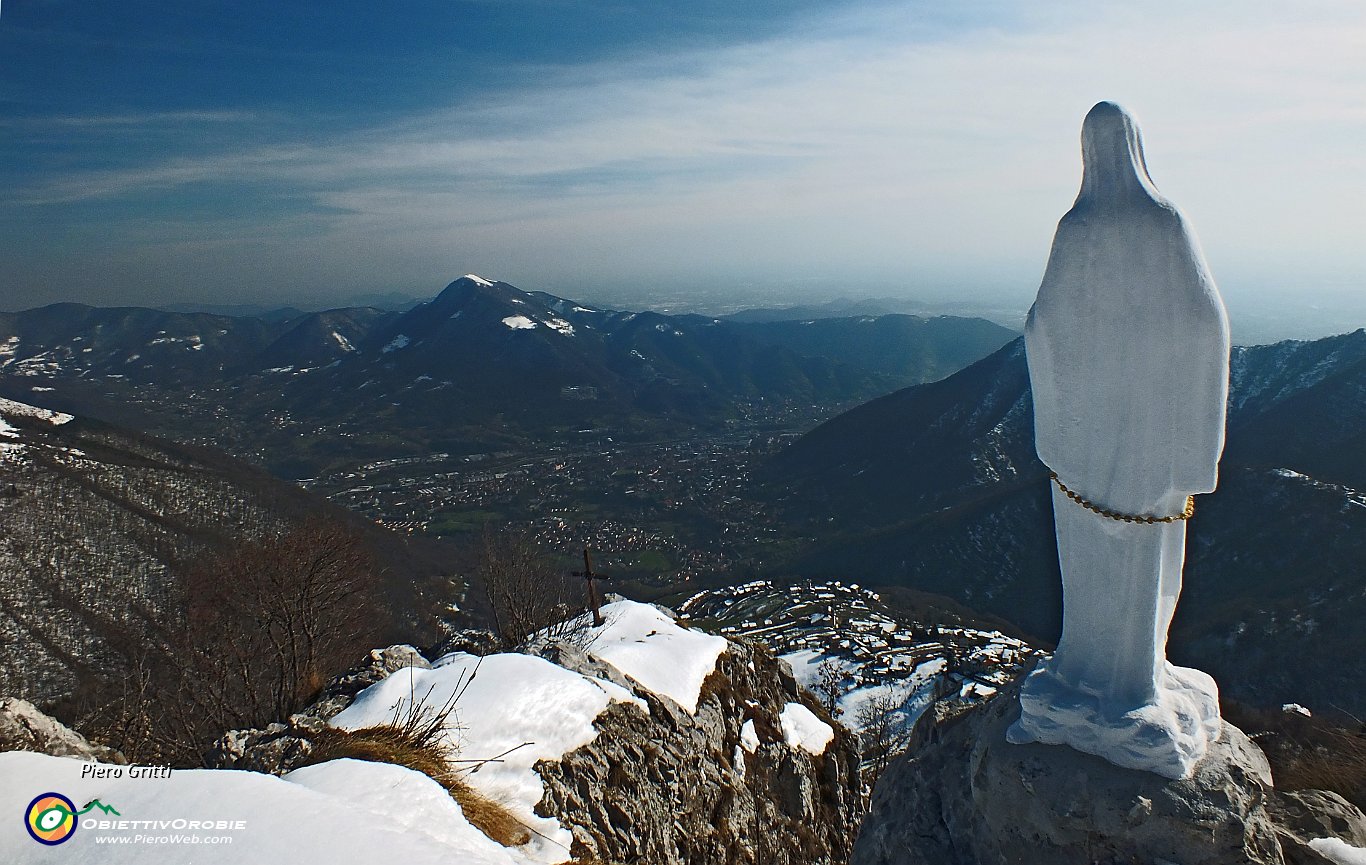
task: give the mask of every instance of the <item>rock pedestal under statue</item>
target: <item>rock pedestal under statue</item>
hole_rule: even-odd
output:
[[[1175,778],[1187,777],[1221,733],[1217,688],[1209,675],[1166,662],[1167,633],[1181,588],[1187,518],[1193,513],[1193,494],[1213,491],[1223,444],[1228,381],[1229,335],[1225,310],[1190,227],[1176,208],[1158,193],[1147,173],[1138,126],[1122,108],[1101,102],[1085,118],[1082,137],[1084,176],[1075,204],[1059,223],[1043,281],[1026,325],[1026,347],[1034,403],[1037,452],[1053,473],[1053,502],[1064,594],[1063,629],[1056,652],[1031,674],[1021,692],[1023,712],[1009,740],[1067,745],[1124,766]]]
[[[1118,863],[1189,865],[1330,865],[1311,846],[1312,839],[1334,836],[1355,846],[1366,846],[1366,816],[1336,794],[1313,791],[1279,793],[1273,789],[1265,755],[1242,732],[1227,724],[1189,778],[1171,780],[1151,772],[1120,768],[1101,758],[1069,748],[1038,744],[1007,744],[1004,731],[1020,717],[1017,689],[1011,688],[938,730],[937,741],[892,764],[878,781],[850,865],[1088,865]]]

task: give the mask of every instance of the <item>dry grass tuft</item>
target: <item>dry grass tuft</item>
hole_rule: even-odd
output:
[[[396,710],[392,722],[353,730],[327,727],[309,736],[313,748],[304,766],[345,758],[396,764],[421,772],[441,784],[459,805],[468,821],[494,841],[509,847],[524,845],[531,840],[532,832],[502,805],[475,791],[461,776],[455,765],[458,751],[445,734],[455,703],[455,697],[439,709],[433,709],[422,700],[410,700],[407,713]]]
[[[1277,789],[1288,791],[1313,789],[1336,792],[1366,811],[1366,735],[1336,726],[1317,717],[1309,718],[1298,714],[1272,710],[1259,710],[1224,701],[1224,717],[1248,733],[1266,753]]]

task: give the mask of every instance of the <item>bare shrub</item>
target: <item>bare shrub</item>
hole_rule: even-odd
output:
[[[854,714],[858,728],[862,753],[862,764],[865,781],[870,788],[890,763],[904,752],[909,731],[903,709],[905,695],[898,695],[892,691],[884,689],[877,692],[862,702]]]
[[[379,598],[377,565],[357,534],[334,522],[316,518],[225,551],[193,567],[180,586],[179,618],[168,621],[148,616],[145,633],[123,646],[128,670],[121,686],[112,686],[94,699],[83,726],[95,736],[137,761],[197,765],[204,750],[227,729],[260,727],[301,710],[324,683],[374,644],[386,620]]]
[[[490,608],[495,632],[503,650],[521,649],[531,642],[567,642],[581,645],[591,639],[592,617],[586,610],[584,587],[555,566],[527,535],[509,531],[497,533],[485,526],[477,571],[477,577]]]
[[[1366,811],[1366,725],[1359,732],[1337,726],[1317,716],[1309,717],[1293,712],[1254,708],[1224,699],[1220,705],[1224,718],[1244,731],[1257,742],[1268,758],[1277,789],[1288,791],[1313,789],[1335,792]]]

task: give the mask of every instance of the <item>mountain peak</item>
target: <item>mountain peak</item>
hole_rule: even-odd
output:
[[[432,302],[438,304],[448,303],[454,300],[463,301],[473,296],[482,295],[500,296],[507,288],[518,294],[522,293],[504,283],[491,281],[474,274],[466,274],[449,284]]]

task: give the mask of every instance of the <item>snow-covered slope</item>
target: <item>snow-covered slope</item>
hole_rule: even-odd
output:
[[[459,863],[463,865],[531,865],[571,861],[647,861],[661,865],[720,865],[734,860],[731,846],[742,839],[758,861],[833,865],[847,858],[860,806],[853,739],[824,718],[769,653],[680,626],[661,608],[622,600],[604,607],[605,625],[581,631],[573,642],[539,645],[540,654],[446,655],[429,668],[415,652],[362,692],[329,723],[346,730],[388,724],[409,715],[414,702],[436,708],[455,703],[442,734],[460,750],[456,768],[475,792],[503,806],[534,834],[529,843],[503,848],[477,829],[443,787],[426,776],[399,766],[340,759],[303,766],[323,716],[274,726],[275,744],[293,735],[291,757],[271,764],[280,777],[253,771],[188,770],[135,778],[130,767],[104,767],[107,778],[82,777],[81,761],[27,753],[0,754],[0,813],[22,814],[39,794],[61,794],[78,813],[75,834],[56,849],[31,840],[20,819],[0,823],[0,861],[23,863],[241,862],[284,863]],[[60,827],[60,812],[46,817]]]
[[[594,721],[612,702],[629,704],[648,714],[647,702],[613,681],[568,670],[540,657],[512,652],[481,657],[455,652],[436,661],[432,669],[404,669],[359,694],[354,703],[331,720],[332,725],[349,729],[378,725],[409,714],[414,701],[435,707],[459,699],[447,737],[469,760],[499,758],[468,773],[468,782],[485,796],[510,808],[518,819],[537,833],[525,852],[537,861],[560,862],[574,837],[555,818],[536,815],[535,808],[545,793],[534,766],[540,760],[558,760],[598,736]],[[580,641],[588,644],[587,655],[612,666],[658,696],[670,698],[689,713],[696,711],[700,689],[727,645],[726,639],[679,627],[670,616],[654,606],[622,600],[603,607],[604,626],[586,627]]]
[[[415,771],[394,765],[342,760],[298,770],[285,778],[250,772],[209,770],[174,771],[169,777],[131,778],[123,768],[124,778],[82,779],[83,761],[24,752],[0,753],[0,812],[13,817],[0,822],[0,850],[7,865],[46,865],[57,862],[144,865],[148,863],[314,863],[370,865],[397,861],[409,865],[517,865],[528,860],[494,843],[469,824],[458,806],[437,783]],[[49,791],[66,795],[78,809],[96,800],[115,811],[105,812],[97,807],[77,817],[74,834],[57,846],[42,845],[28,836],[22,819],[34,797]]]
[[[916,622],[888,606],[877,593],[853,583],[838,581],[781,584],[763,580],[698,592],[679,605],[680,613],[728,634],[764,642],[790,665],[798,682],[832,706],[839,722],[857,733],[879,710],[890,714],[897,729],[907,730],[934,700],[944,695],[970,701],[992,696],[998,687],[1026,670],[1038,654],[1030,645],[1002,633],[958,624]]]
[[[534,861],[561,862],[573,836],[553,818],[537,816],[533,811],[543,794],[542,784],[533,767],[541,759],[555,760],[595,739],[594,719],[613,701],[632,703],[643,708],[644,703],[617,684],[572,672],[538,657],[508,653],[479,658],[461,653],[440,658],[431,670],[407,668],[361,693],[353,704],[331,720],[335,726],[351,729],[380,725],[408,713],[414,700],[438,707],[460,692],[454,725],[447,729],[447,738],[469,759],[499,758],[468,773],[468,782],[485,796],[508,807],[518,819],[537,833],[525,852]]]

